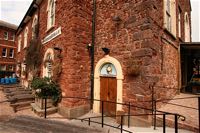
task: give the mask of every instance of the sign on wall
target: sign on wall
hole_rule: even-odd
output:
[[[50,41],[61,34],[61,27],[60,27],[48,35],[42,40],[42,44],[44,44]]]

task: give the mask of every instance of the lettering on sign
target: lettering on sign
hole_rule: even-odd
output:
[[[61,34],[61,27],[60,27],[54,31],[47,36],[42,40],[42,44],[44,44],[50,41]]]

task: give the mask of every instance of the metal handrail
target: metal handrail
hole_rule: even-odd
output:
[[[64,98],[70,98],[68,99],[72,98],[73,100],[73,98],[80,99],[88,100],[88,101],[92,100],[101,102],[105,102],[118,104],[127,106],[127,107],[131,106],[129,107],[134,107],[146,110],[150,111],[154,111],[154,110],[142,107],[134,105],[132,105],[129,103],[130,104],[125,103],[121,103],[110,101],[101,100],[97,99],[93,99],[80,97],[61,97]],[[167,112],[158,110],[155,111],[158,112],[168,114],[174,115],[174,113]],[[178,114],[177,113],[178,116],[183,117],[185,116]]]

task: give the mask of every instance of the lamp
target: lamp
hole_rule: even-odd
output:
[[[58,47],[54,47],[54,50],[57,50],[61,52],[62,50],[62,49]]]
[[[101,49],[104,51],[105,55],[108,55],[110,53],[110,49],[109,49],[105,47]]]

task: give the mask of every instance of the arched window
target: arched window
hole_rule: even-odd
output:
[[[38,19],[37,15],[36,15],[33,20],[32,25],[32,40],[35,36],[36,38],[37,30]]]
[[[24,48],[28,47],[27,46],[28,38],[28,26],[25,30],[24,35]]]
[[[55,0],[49,0],[48,5],[47,11],[48,11],[47,25],[47,29],[49,29],[54,26],[55,22]]]
[[[21,50],[21,34],[18,38],[18,52],[22,51]]]
[[[190,42],[190,23],[187,11],[185,14],[184,23],[185,27],[184,25],[185,35],[185,42]]]
[[[114,65],[110,63],[107,63],[103,65],[100,70],[100,75],[103,76],[116,76],[117,74],[116,69]]]

